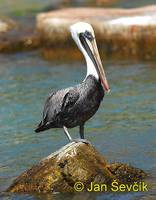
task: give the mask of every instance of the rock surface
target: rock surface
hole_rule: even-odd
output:
[[[5,53],[11,53],[19,51],[33,50],[40,47],[40,40],[35,28],[34,20],[30,19],[24,20],[20,22],[21,21],[16,21],[16,22],[9,19],[10,20],[5,20],[4,22],[0,20],[0,52]]]
[[[94,28],[100,49],[101,49],[101,54],[105,57],[113,57],[121,59],[121,58],[125,59],[130,57],[142,59],[155,59],[156,55],[156,6],[149,6],[145,7],[132,9],[94,8],[71,8],[58,10],[45,13],[42,13],[37,16],[37,29],[43,42],[44,52],[43,50],[44,55],[48,58],[56,58],[60,56],[72,58],[80,58],[80,53],[76,49],[74,43],[71,38],[69,31],[69,26],[74,23],[78,21],[85,21],[91,23]],[[68,55],[66,53],[66,48],[70,49]],[[61,49],[60,53],[57,49]]]
[[[16,22],[12,20],[7,18],[8,19],[0,19],[0,35],[7,32],[12,29],[16,26]]]
[[[99,49],[102,57],[108,59],[129,59],[131,58],[136,59],[155,60],[156,56],[156,5],[139,8],[129,9],[105,8],[91,8],[87,7],[77,8],[70,8],[55,10],[48,12],[38,14],[35,23],[35,19],[30,19],[17,23],[11,20],[0,20],[0,52],[5,53],[38,49],[41,49],[45,58],[50,59],[69,60],[82,59],[82,56],[71,37],[69,30],[70,25],[78,21],[85,21],[91,23],[94,28]]]
[[[34,166],[30,169],[20,175],[12,184],[7,190],[7,192],[61,192],[74,192],[74,184],[79,181],[84,184],[84,189],[88,187],[91,182],[100,183],[104,183],[109,185],[115,179],[120,182],[128,183],[139,180],[143,179],[146,175],[142,170],[132,167],[126,164],[117,163],[110,165],[108,165],[104,157],[90,144],[79,142],[72,142],[62,148],[58,151],[50,155],[42,160],[39,164]]]

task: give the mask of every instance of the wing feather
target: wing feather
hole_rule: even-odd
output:
[[[79,93],[72,89],[73,90],[69,90],[64,97],[61,109],[61,111],[64,111],[68,109],[72,108],[72,106],[76,103],[79,98]]]
[[[67,114],[69,110],[73,107],[79,98],[79,93],[76,88],[69,88],[67,89],[61,90],[53,93],[48,97],[45,103],[44,109],[43,112],[43,116],[42,125],[45,124],[45,125],[54,122],[52,121],[57,121],[57,118],[59,121],[60,116],[63,116],[65,112]]]

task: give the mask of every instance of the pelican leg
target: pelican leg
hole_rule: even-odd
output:
[[[83,124],[79,126],[80,136],[81,139],[84,139],[84,124]]]
[[[69,133],[67,127],[63,126],[63,129],[65,134],[71,143],[72,139],[72,138]]]

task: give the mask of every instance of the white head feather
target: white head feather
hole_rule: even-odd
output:
[[[77,45],[79,49],[80,49],[84,56],[87,64],[87,73],[86,78],[88,75],[92,75],[95,76],[98,80],[99,76],[94,65],[92,61],[88,55],[86,51],[83,47],[79,39],[79,34],[81,33],[85,33],[85,31],[89,31],[95,39],[94,31],[92,27],[89,23],[83,22],[78,22],[70,26],[70,30],[72,37]]]

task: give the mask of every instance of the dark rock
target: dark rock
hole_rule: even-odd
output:
[[[110,171],[117,179],[117,180],[121,180],[124,183],[128,183],[135,182],[142,179],[146,177],[146,175],[144,171],[138,168],[136,168],[127,164],[119,163],[112,163],[114,164],[107,165],[107,166]]]
[[[23,173],[17,178],[16,178],[12,184],[7,190],[7,192],[61,192],[74,192],[74,184],[79,181],[83,183],[85,189],[89,186],[91,182],[100,183],[104,183],[110,185],[114,179],[123,182],[131,182],[135,181],[140,180],[145,177],[145,173],[141,170],[124,164],[117,164],[108,165],[105,159],[91,144],[87,144],[80,142],[76,143],[72,142],[62,148],[58,151],[50,155],[42,160],[39,164],[34,166],[30,169]]]

